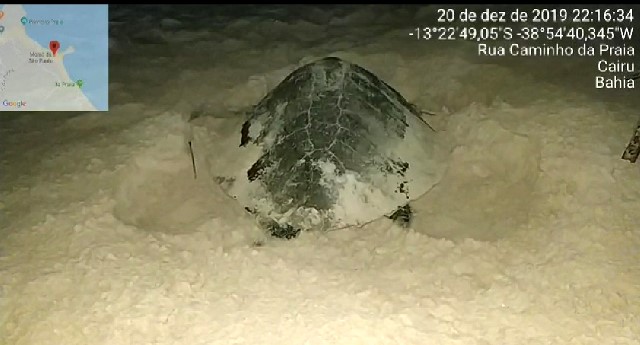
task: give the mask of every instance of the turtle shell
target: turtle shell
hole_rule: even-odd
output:
[[[295,70],[248,112],[239,132],[237,146],[227,164],[222,164],[219,177],[224,190],[236,199],[277,237],[290,237],[302,230],[328,230],[361,225],[393,212],[424,193],[435,184],[438,169],[433,159],[433,132],[414,107],[389,85],[362,67],[335,57],[327,57],[305,65]]]

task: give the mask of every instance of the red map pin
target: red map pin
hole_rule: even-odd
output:
[[[55,58],[57,51],[58,51],[60,47],[60,43],[57,41],[50,41],[50,43],[49,47],[52,52]]]

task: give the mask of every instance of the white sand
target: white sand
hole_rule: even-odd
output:
[[[0,114],[1,177],[0,222],[0,345],[232,344],[598,344],[640,344],[640,166],[619,159],[639,116],[637,90],[624,94],[596,92],[586,75],[595,69],[587,60],[478,59],[469,44],[416,42],[407,35],[415,23],[422,26],[434,9],[305,9],[288,20],[277,7],[267,19],[265,10],[234,18],[233,7],[181,11],[161,6],[153,9],[112,8],[111,104],[109,113]],[[293,241],[265,239],[240,206],[207,181],[193,179],[191,163],[185,144],[190,135],[183,119],[194,109],[203,107],[223,118],[253,104],[301,62],[331,54],[342,56],[371,70],[421,107],[439,114],[430,120],[452,147],[448,170],[437,188],[415,203],[417,216],[411,230],[400,229],[383,219],[364,228],[322,233],[305,233]],[[240,134],[220,131],[220,142]],[[265,241],[262,247],[251,246],[256,239]]]

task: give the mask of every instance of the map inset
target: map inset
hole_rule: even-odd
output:
[[[0,111],[108,111],[108,5],[30,5],[0,4]]]

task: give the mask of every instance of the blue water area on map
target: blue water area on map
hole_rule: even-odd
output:
[[[108,111],[108,5],[23,5],[28,19],[38,20],[45,19],[52,20],[50,25],[32,24],[27,23],[25,27],[28,36],[41,45],[44,49],[49,50],[49,42],[56,39],[60,44],[59,52],[63,52],[71,46],[76,50],[72,53],[64,56],[64,65],[72,81],[83,80],[82,91],[97,110]],[[55,25],[53,19],[63,21],[61,25]]]

